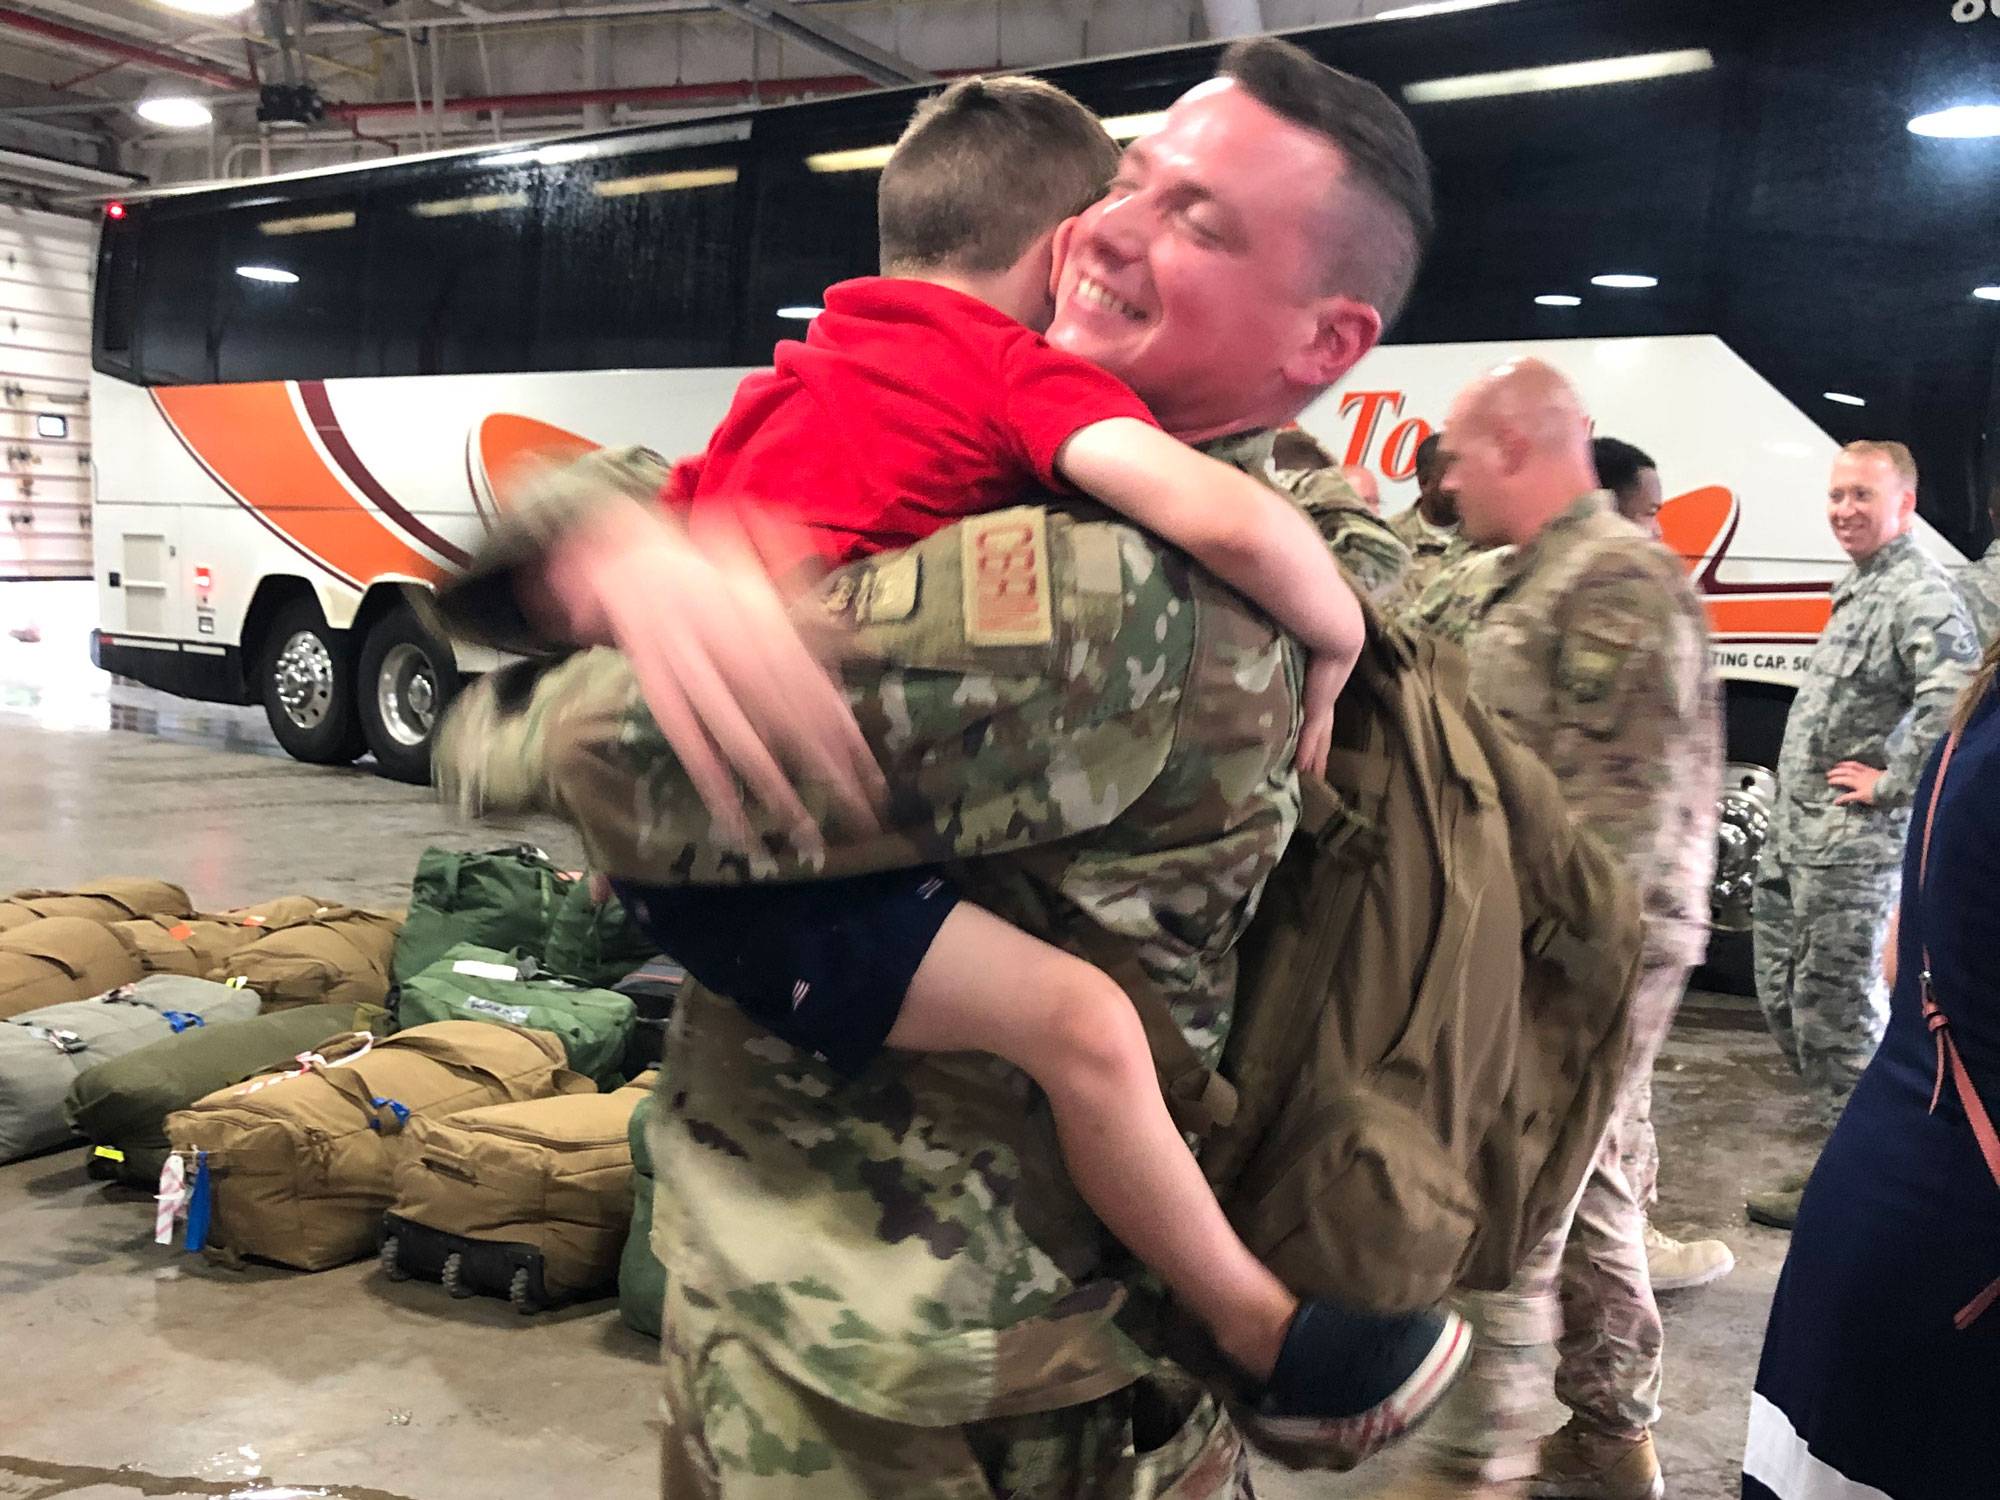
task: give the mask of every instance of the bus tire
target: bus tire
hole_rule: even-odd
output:
[[[372,752],[378,774],[404,783],[425,784],[430,777],[430,750],[436,724],[463,683],[450,646],[432,634],[407,604],[397,604],[378,619],[365,638],[357,675],[358,716],[368,749]]]
[[[354,666],[347,634],[329,628],[315,600],[301,596],[279,607],[264,637],[258,657],[258,693],[274,737],[292,758],[315,764],[337,765],[352,763],[365,748],[355,713]]]

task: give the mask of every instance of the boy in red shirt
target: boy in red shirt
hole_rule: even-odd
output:
[[[1003,77],[959,82],[919,109],[885,169],[880,190],[884,275],[831,287],[805,342],[779,345],[773,371],[746,379],[705,454],[677,466],[669,496],[698,516],[705,503],[796,501],[825,561],[835,563],[905,545],[963,517],[1007,507],[1035,488],[1082,492],[1182,549],[1264,608],[1310,652],[1298,765],[1318,772],[1329,748],[1333,704],[1362,644],[1364,623],[1354,595],[1312,524],[1275,490],[1166,436],[1134,392],[1106,371],[1047,345],[1055,229],[1102,193],[1118,150],[1083,106],[1041,80]],[[619,882],[619,891],[668,952],[777,1033],[846,1072],[860,1069],[881,1049],[990,1052],[1023,1069],[1047,1094],[1066,1163],[1081,1194],[1103,1221],[1211,1331],[1221,1351],[1258,1384],[1265,1419],[1348,1435],[1358,1456],[1399,1435],[1434,1405],[1465,1358],[1466,1328],[1448,1311],[1387,1318],[1295,1296],[1237,1239],[1164,1105],[1137,1013],[1106,974],[959,898],[942,871],[924,870],[810,884],[666,889]],[[1007,175],[1020,160],[1074,164],[1067,201],[1037,201]],[[975,195],[934,191],[944,179],[977,188]]]

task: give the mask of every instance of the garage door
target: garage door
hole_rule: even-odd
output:
[[[95,222],[12,205],[0,207],[0,516],[0,579],[88,579],[91,575],[89,410],[90,321]]]

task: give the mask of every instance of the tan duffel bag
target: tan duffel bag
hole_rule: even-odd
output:
[[[610,1093],[569,1095],[479,1108],[444,1117],[411,1121],[394,1172],[394,1202],[385,1220],[380,1263],[393,1279],[415,1274],[439,1277],[455,1296],[477,1292],[508,1296],[522,1313],[615,1290],[620,1259],[633,1211],[633,1159],[628,1139],[631,1117],[651,1086],[651,1074]]]
[[[143,977],[145,971],[103,923],[80,917],[58,916],[35,919],[0,935],[0,1019],[56,1004],[91,998]]]
[[[383,1007],[387,998],[394,945],[402,919],[387,913],[338,906],[323,909],[305,921],[274,932],[238,950],[206,977],[219,981],[240,978],[263,997],[267,1010],[310,1004],[351,1004],[360,1007]]]
[[[184,917],[194,910],[184,889],[169,882],[144,877],[112,877],[69,891],[25,889],[0,902],[0,934],[39,919],[55,917],[81,918],[102,924],[154,915]]]
[[[481,1106],[595,1091],[591,1082],[565,1068],[562,1044],[552,1035],[483,1022],[446,1022],[414,1028],[382,1042],[363,1032],[335,1038],[290,1072],[267,1075],[216,1093],[167,1118],[166,1135],[199,1199],[205,1174],[208,1216],[205,1247],[310,1270],[338,1265],[370,1254],[391,1195],[394,1161],[407,1147],[406,1123]]]
[[[306,922],[328,907],[312,896],[290,896],[231,911],[187,917],[160,915],[111,923],[111,930],[147,972],[206,978],[225,964],[235,953],[272,933]]]

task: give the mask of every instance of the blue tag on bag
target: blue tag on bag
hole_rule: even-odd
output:
[[[189,1253],[198,1253],[204,1248],[210,1225],[212,1209],[212,1184],[205,1151],[197,1151],[196,1156],[196,1170],[187,1211],[185,1246]]]

